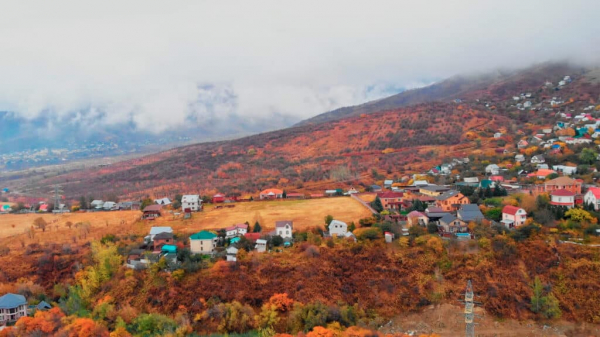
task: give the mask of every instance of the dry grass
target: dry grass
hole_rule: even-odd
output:
[[[369,203],[374,201],[377,195],[376,193],[361,193],[357,195],[358,197],[359,198],[364,201]]]
[[[329,214],[342,221],[352,222],[371,215],[367,209],[353,198],[334,198],[236,203],[234,208],[215,209],[212,205],[205,206],[205,211],[193,214],[192,219],[184,220],[179,216],[175,216],[166,211],[163,217],[153,221],[138,221],[141,215],[140,211],[122,211],[66,214],[59,215],[49,214],[15,214],[0,215],[0,246],[5,245],[12,249],[24,244],[37,243],[41,244],[48,243],[81,243],[102,238],[105,234],[124,235],[128,234],[147,235],[151,226],[171,226],[175,232],[192,233],[205,229],[221,228],[248,221],[253,225],[256,221],[260,221],[262,228],[268,230],[273,229],[276,220],[293,220],[295,229],[324,225],[324,216]],[[32,227],[34,220],[40,216],[49,224],[44,233],[41,229],[35,229],[33,239],[25,233]],[[69,221],[73,223],[86,223],[90,226],[69,228],[65,224]]]
[[[293,220],[295,229],[301,229],[323,225],[325,216],[330,214],[336,219],[346,222],[358,222],[359,219],[371,216],[370,212],[358,202],[351,198],[340,197],[334,198],[276,201],[269,201],[237,203],[234,208],[215,209],[212,205],[205,207],[204,212],[194,213],[191,220],[184,221],[178,220],[170,221],[168,216],[156,222],[157,224],[166,221],[172,223],[175,230],[189,233],[204,229],[222,228],[247,221],[252,225],[258,220],[262,227],[267,230],[274,229],[275,221],[282,220]],[[183,226],[178,228],[181,221]]]

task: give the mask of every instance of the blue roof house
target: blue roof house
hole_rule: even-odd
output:
[[[0,324],[8,322],[15,322],[22,317],[27,316],[27,302],[24,296],[17,294],[8,293],[1,297],[0,298]]]

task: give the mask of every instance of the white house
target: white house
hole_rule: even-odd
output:
[[[236,225],[225,228],[226,232],[226,236],[227,238],[231,238],[245,235],[248,231],[248,225],[246,224],[236,224]]]
[[[519,154],[515,155],[515,161],[517,162],[521,162],[525,161],[525,158],[523,154]]]
[[[27,316],[27,301],[23,295],[17,294],[8,293],[0,297],[0,324],[3,324],[7,322],[16,322],[19,318]]]
[[[574,207],[574,201],[575,193],[565,189],[558,189],[560,190],[555,190],[550,193],[551,201],[550,199],[550,204],[556,206],[564,206],[568,208],[570,208]]]
[[[98,209],[103,208],[104,204],[104,201],[102,200],[93,200],[90,204],[90,208],[93,208]]]
[[[329,225],[329,234],[332,236],[342,237],[345,236],[348,231],[348,227],[346,223],[338,220],[333,220]]]
[[[552,169],[558,172],[562,172],[563,174],[570,175],[575,174],[577,171],[577,167],[575,166],[558,165],[554,165],[553,164]]]
[[[500,171],[500,169],[498,165],[494,164],[490,164],[485,168],[485,172],[492,175],[498,175]]]
[[[276,221],[276,235],[278,235],[285,239],[290,239],[292,238],[293,226],[293,222],[291,221]]]
[[[154,200],[155,204],[164,205],[164,206],[169,205],[172,203],[170,199],[165,197],[166,198],[156,199]]]
[[[111,201],[106,201],[105,203],[104,201],[103,208],[105,210],[111,210],[115,208],[116,207],[116,203]]]
[[[506,205],[502,210],[502,218],[501,222],[508,228],[518,227],[524,224],[526,220],[527,216],[527,212],[522,208],[509,205]]]
[[[494,134],[494,138],[497,139],[502,137],[502,133],[500,132],[498,132]]]
[[[229,246],[226,250],[226,255],[227,261],[233,262],[237,261],[237,257],[238,250],[237,248],[233,246]]]
[[[257,239],[256,242],[255,249],[260,253],[265,252],[267,247],[267,240],[261,239]]]
[[[521,140],[517,143],[517,147],[520,148],[518,149],[525,148],[529,145],[527,141],[525,140]]]
[[[183,211],[187,210],[185,209],[189,209],[192,211],[198,211],[202,209],[202,204],[201,206],[202,201],[199,195],[183,195],[181,201],[182,212]]]
[[[530,101],[526,101],[523,105],[524,108],[530,108],[532,106],[532,102]]]
[[[584,196],[584,202],[587,206],[587,204],[591,204],[593,205],[595,210],[598,211],[600,207],[600,188],[598,187],[590,187]]]
[[[545,158],[541,155],[536,155],[531,158],[531,163],[534,164],[538,164],[545,163]]]

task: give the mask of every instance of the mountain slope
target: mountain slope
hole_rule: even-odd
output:
[[[116,195],[138,198],[148,195],[159,197],[183,193],[211,194],[218,191],[226,193],[255,194],[263,188],[276,186],[290,191],[321,192],[325,189],[352,186],[364,186],[379,181],[384,177],[397,177],[426,170],[445,161],[474,154],[493,156],[495,148],[502,146],[516,152],[515,144],[522,136],[536,133],[557,121],[557,113],[567,110],[580,111],[591,104],[596,105],[600,94],[600,84],[581,74],[580,69],[560,65],[541,67],[503,77],[486,86],[479,84],[474,89],[461,91],[462,103],[436,101],[314,124],[308,124],[233,140],[191,145],[105,167],[87,170],[22,182],[12,187],[26,194],[39,195],[46,192],[51,184],[60,184],[69,198],[77,198],[83,195],[99,198]],[[533,93],[530,99],[533,105],[531,109],[518,109],[512,97],[523,92]],[[547,80],[557,83],[566,75],[571,75],[573,82],[564,87],[545,86]],[[549,104],[553,96],[559,96],[566,103],[555,106]],[[498,140],[492,136],[502,128],[504,136]]]
[[[457,98],[463,99],[467,96],[472,97],[474,93],[480,93],[487,90],[492,90],[495,86],[516,88],[519,82],[528,79],[539,81],[540,75],[552,78],[566,74],[581,73],[584,69],[564,63],[548,63],[521,70],[499,70],[491,73],[465,76],[459,75],[425,87],[410,90],[385,98],[360,105],[340,108],[305,120],[295,125],[316,124],[339,119],[393,109],[433,101],[450,101]]]

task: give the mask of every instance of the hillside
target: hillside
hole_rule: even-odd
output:
[[[9,182],[8,186],[27,195],[46,195],[50,185],[61,184],[67,198],[121,196],[138,198],[148,195],[159,197],[195,192],[203,195],[218,192],[256,195],[263,188],[277,186],[288,191],[321,192],[326,189],[353,186],[364,187],[386,176],[390,178],[427,170],[445,160],[493,150],[501,143],[512,149],[525,132],[531,134],[556,122],[556,113],[574,111],[598,102],[600,87],[594,73],[582,74],[582,70],[564,65],[546,65],[505,76],[488,85],[478,84],[464,85],[460,95],[462,102],[435,101],[436,94],[432,94],[434,101],[315,124],[308,124],[234,140],[191,145],[101,168],[89,169],[52,176],[47,175]],[[530,92],[532,105],[530,109],[517,108],[512,96]],[[574,80],[566,87],[545,86],[546,80],[556,83],[568,74]],[[504,130],[504,137],[499,141],[492,136],[500,129]],[[565,102],[558,105],[549,105],[555,95]]]
[[[507,89],[512,90],[526,89],[536,85],[539,80],[545,78],[553,78],[564,74],[581,73],[583,69],[565,64],[557,64],[553,63],[536,66],[522,70],[498,70],[487,74],[467,75],[458,75],[434,84],[425,87],[410,90],[382,99],[355,106],[341,108],[321,114],[301,122],[296,125],[317,124],[358,115],[378,112],[433,101],[444,101],[448,102],[457,99],[473,98],[485,93],[502,98],[507,93]]]

